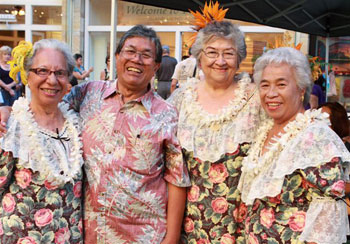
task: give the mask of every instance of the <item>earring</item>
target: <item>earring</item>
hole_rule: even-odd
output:
[[[301,98],[301,102],[305,101],[304,100],[304,95],[302,95]]]

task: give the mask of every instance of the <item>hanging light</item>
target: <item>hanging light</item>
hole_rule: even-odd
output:
[[[25,13],[24,9],[20,6],[16,6],[12,9],[14,10],[11,10],[11,14],[17,16],[15,15],[19,15],[21,16],[25,15]]]
[[[18,14],[21,16],[25,15],[25,11],[22,9],[21,9]]]

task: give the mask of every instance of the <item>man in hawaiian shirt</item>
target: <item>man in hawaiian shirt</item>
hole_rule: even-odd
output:
[[[83,122],[83,130],[82,134],[87,180],[85,187],[84,227],[85,231],[85,243],[112,244],[123,243],[176,243],[179,238],[186,196],[186,187],[190,185],[187,169],[184,163],[179,143],[175,135],[177,127],[177,114],[176,109],[159,97],[150,87],[150,81],[160,65],[162,54],[162,48],[158,37],[152,29],[139,25],[127,31],[120,41],[116,51],[116,59],[118,78],[115,83],[97,82],[90,82],[73,88],[71,93],[64,98],[75,110],[79,111]]]

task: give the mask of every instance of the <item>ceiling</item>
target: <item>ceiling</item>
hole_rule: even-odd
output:
[[[230,8],[226,15],[226,18],[246,21],[276,27],[307,33],[320,36],[328,36],[332,37],[343,36],[350,36],[350,0],[220,0],[221,7]],[[184,11],[193,10],[198,10],[204,6],[205,0],[125,0],[131,2]]]

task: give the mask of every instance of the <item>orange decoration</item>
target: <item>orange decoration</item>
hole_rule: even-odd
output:
[[[212,1],[210,1],[208,6],[207,1],[205,4],[204,9],[201,9],[202,13],[198,11],[194,12],[191,10],[188,11],[195,17],[195,21],[193,29],[197,31],[189,40],[187,43],[188,46],[191,47],[195,40],[197,35],[198,31],[203,28],[209,23],[213,22],[214,21],[222,21],[225,17],[227,10],[228,12],[228,7],[227,9],[219,8],[219,2],[216,2],[214,5]]]

